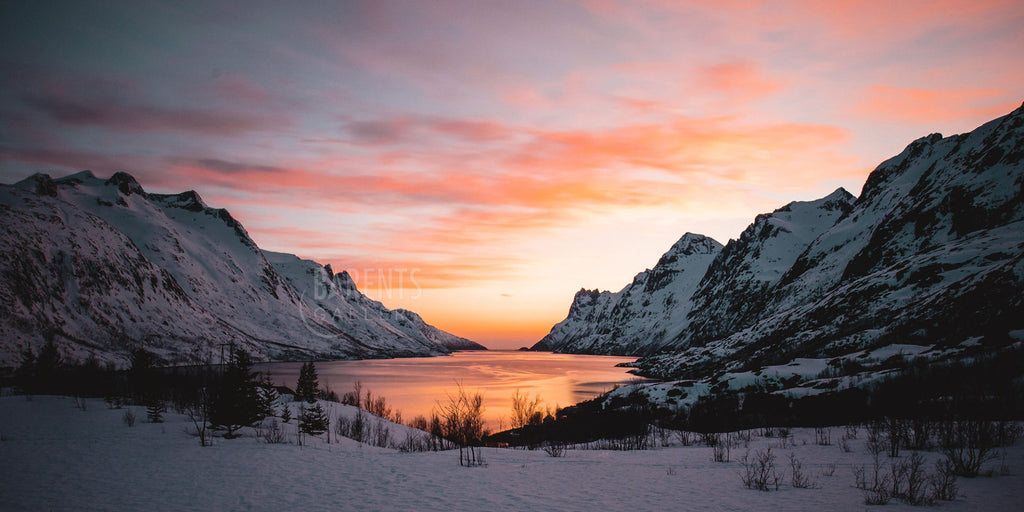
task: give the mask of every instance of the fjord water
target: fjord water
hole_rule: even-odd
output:
[[[544,408],[564,407],[592,398],[620,384],[639,379],[617,364],[636,360],[629,357],[558,354],[545,352],[501,351],[464,351],[441,357],[316,362],[316,366],[320,384],[340,394],[351,391],[355,382],[361,382],[364,395],[368,389],[375,396],[386,396],[389,405],[401,411],[405,422],[418,415],[429,416],[438,404],[447,402],[448,395],[456,393],[459,382],[469,392],[482,392],[484,399],[484,418],[491,429],[508,428],[512,397],[517,389],[530,397],[539,394]],[[254,369],[269,373],[272,382],[294,388],[302,362],[260,364]]]

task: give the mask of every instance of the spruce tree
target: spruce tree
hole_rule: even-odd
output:
[[[276,416],[275,406],[280,396],[279,392],[270,380],[265,374],[258,388],[259,415],[261,419],[268,417]]]
[[[166,410],[166,405],[161,401],[156,400],[147,406],[147,418],[150,423],[163,423],[163,414]]]
[[[290,406],[285,405],[282,411],[281,418],[284,423],[288,423],[291,419],[292,418]]]
[[[309,403],[315,402],[317,398],[318,388],[318,379],[316,369],[314,363],[310,361],[302,365],[296,386],[295,397],[296,401],[305,401]]]
[[[220,380],[219,388],[210,417],[211,424],[226,430],[224,437],[229,438],[236,437],[235,432],[242,427],[252,425],[261,419],[259,415],[260,406],[257,388],[257,378],[258,374],[252,371],[252,362],[249,356],[244,350],[237,349],[232,352],[232,358]]]
[[[329,422],[327,414],[323,407],[319,402],[308,409],[303,409],[300,414],[299,423],[299,428],[300,432],[310,435],[318,435],[324,433],[329,427]]]

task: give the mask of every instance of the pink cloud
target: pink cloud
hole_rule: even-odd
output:
[[[997,89],[958,89],[936,90],[905,88],[885,86],[872,86],[865,89],[859,102],[850,109],[852,114],[876,120],[905,123],[929,123],[954,119],[975,118],[992,118],[1010,111],[1016,106],[1015,102],[1003,101],[1009,92]]]

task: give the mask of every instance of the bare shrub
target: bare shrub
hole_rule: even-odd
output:
[[[533,399],[531,399],[517,388],[512,397],[512,428],[517,429],[529,425],[537,425],[541,424],[543,417],[540,406],[542,402],[539,394],[535,394]]]
[[[888,417],[884,419],[883,424],[889,451],[889,457],[894,458],[899,456],[899,449],[908,437],[909,430],[905,421],[892,417]]]
[[[266,428],[262,430],[262,439],[268,444],[283,444],[285,439],[284,432],[280,424],[276,418],[272,418],[269,424]]]
[[[713,453],[713,460],[716,462],[729,462],[729,455],[730,450],[728,442],[724,441],[717,443],[712,447]]]
[[[880,457],[877,452],[873,457],[872,472],[868,473],[864,466],[854,467],[855,486],[863,491],[865,504],[870,505],[883,505],[888,503],[892,498],[890,486],[890,477],[884,473]]]
[[[946,501],[952,501],[956,499],[959,490],[956,482],[957,478],[954,465],[948,458],[936,461],[934,472],[929,475],[929,483],[932,490],[930,495],[934,499]]]
[[[834,475],[837,468],[837,463],[828,463],[822,471],[822,475],[826,477],[831,477]]]
[[[566,451],[566,444],[559,442],[549,441],[545,441],[543,445],[543,450],[548,456],[557,458],[564,456]]]
[[[459,462],[461,466],[474,466],[483,464],[479,446],[481,445],[484,434],[482,415],[483,409],[483,395],[478,392],[469,395],[460,382],[456,394],[448,396],[448,402],[440,407],[440,414],[444,437],[456,444],[459,448]]]
[[[378,447],[388,447],[391,440],[391,433],[389,423],[383,419],[377,418],[373,427],[372,444]]]
[[[676,436],[682,446],[687,447],[693,445],[696,441],[695,437],[691,432],[683,431],[676,431]]]
[[[969,477],[977,476],[982,465],[997,458],[996,446],[997,430],[995,425],[991,422],[975,420],[945,421],[939,427],[940,444],[942,451],[952,463],[955,473],[960,476]]]
[[[803,488],[807,489],[814,488],[816,484],[813,479],[805,472],[802,464],[796,457],[794,453],[790,453],[789,457],[791,472],[791,485],[795,488]]]
[[[930,504],[931,500],[927,492],[928,475],[924,467],[924,457],[918,453],[914,452],[906,460],[904,466],[904,477],[905,481],[904,494],[897,496],[912,505],[919,505]]]
[[[820,428],[815,428],[815,443],[822,446],[831,445],[831,429],[826,427]]]
[[[353,390],[341,396],[340,401],[343,404],[358,407],[362,407],[362,387],[361,382],[357,381],[353,385]]]
[[[211,403],[208,390],[204,387],[199,390],[197,398],[195,401],[184,406],[184,411],[186,415],[192,423],[194,428],[189,434],[199,438],[200,443],[203,447],[211,445],[210,425],[209,423]]]
[[[405,438],[400,444],[396,444],[391,447],[398,449],[401,452],[424,452],[430,450],[429,434],[412,430],[407,430]]]
[[[764,491],[769,491],[768,483],[774,479],[777,481],[778,477],[775,471],[775,456],[771,452],[771,448],[764,450],[758,450],[752,459],[748,450],[740,460],[741,468],[741,479],[743,483],[748,489],[752,489]]]
[[[136,420],[136,416],[130,407],[124,410],[122,418],[124,424],[129,427],[133,427]]]
[[[853,440],[857,439],[859,433],[859,429],[857,425],[847,425],[845,429],[844,437],[849,440]]]
[[[387,419],[391,420],[393,413],[392,408],[387,403],[385,396],[374,397],[369,389],[367,390],[365,395],[364,408],[369,412],[381,418]]]

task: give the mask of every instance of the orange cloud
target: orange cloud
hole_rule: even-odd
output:
[[[996,89],[970,89],[936,90],[905,88],[882,86],[873,86],[866,89],[860,102],[852,109],[851,113],[857,115],[877,120],[910,123],[925,123],[955,119],[983,117],[995,117],[1014,109],[1015,103],[1002,101],[1006,97],[1007,91]]]

